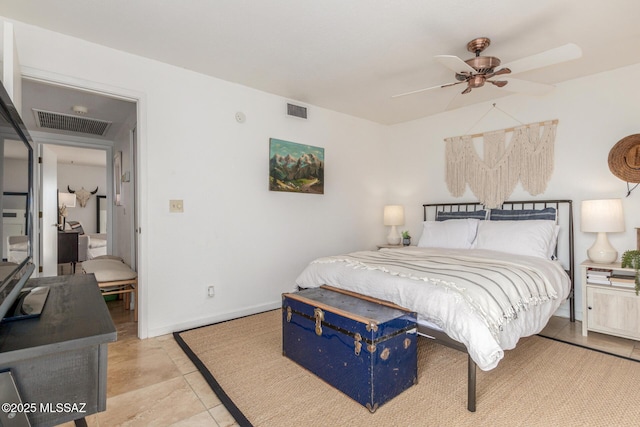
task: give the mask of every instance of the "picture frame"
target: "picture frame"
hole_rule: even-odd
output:
[[[324,148],[312,146],[274,138],[270,138],[269,171],[269,191],[315,194],[324,194]]]

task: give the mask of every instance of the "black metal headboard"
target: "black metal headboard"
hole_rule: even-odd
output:
[[[560,228],[556,250],[557,257],[562,263],[566,270],[571,282],[570,301],[570,320],[575,322],[574,278],[574,229],[572,200],[531,200],[527,201],[505,201],[500,207],[500,209],[522,210],[527,209],[543,209],[548,207],[552,207],[556,209],[557,216],[556,220]],[[423,217],[425,221],[435,219],[436,213],[440,211],[449,212],[471,212],[484,209],[484,206],[478,202],[457,202],[455,203],[428,203],[423,205]]]

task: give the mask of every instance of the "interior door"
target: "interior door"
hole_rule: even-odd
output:
[[[132,247],[132,268],[137,271],[138,256],[139,258],[138,247],[139,220],[138,213],[138,183],[136,171],[137,171],[137,127],[134,127],[131,132],[131,167],[130,165],[131,173],[131,186],[132,192],[131,201],[133,210],[132,221],[133,219],[132,230],[133,230],[131,243]]]
[[[40,204],[42,212],[42,216],[40,226],[41,233],[40,252],[40,259],[42,270],[39,276],[56,276],[58,264],[57,241],[58,226],[57,185],[57,157],[56,153],[45,145],[40,144],[41,169],[40,174],[41,179],[40,188]]]
[[[14,104],[19,114],[22,116],[22,91],[20,65],[16,46],[13,23],[3,22],[3,36],[2,75],[2,80],[3,84]]]

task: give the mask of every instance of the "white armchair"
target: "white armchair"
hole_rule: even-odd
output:
[[[7,261],[13,263],[19,263],[27,257],[28,253],[28,236],[20,235],[15,236],[7,236]]]

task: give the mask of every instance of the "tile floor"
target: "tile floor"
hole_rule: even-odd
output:
[[[122,301],[111,301],[107,303],[117,329],[117,341],[108,345],[107,411],[87,417],[87,426],[175,426],[196,427],[200,426],[223,427],[238,426],[210,388],[204,379],[175,341],[171,334],[143,340],[137,339],[137,325],[130,310],[124,310]],[[63,427],[71,427],[75,423],[65,423]]]
[[[587,337],[582,337],[582,324],[580,321],[570,322],[568,318],[558,317],[553,316],[550,320],[546,327],[540,334],[565,341],[604,351],[615,354],[640,360],[640,341],[636,341],[593,332],[589,331]]]
[[[109,344],[108,357],[107,411],[86,418],[89,426],[205,426],[222,427],[237,426],[234,420],[211,390],[204,379],[170,335],[142,340],[136,339],[137,323],[133,322],[131,312],[124,309],[121,301],[111,301],[108,305],[118,331],[118,342]],[[590,332],[588,337],[581,337],[581,322],[570,323],[567,318],[553,317],[543,332],[545,335],[638,359],[640,360],[640,342]],[[74,423],[68,423],[63,427],[71,427]]]

